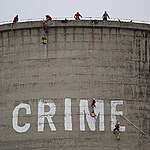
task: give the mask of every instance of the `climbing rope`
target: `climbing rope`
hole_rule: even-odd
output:
[[[120,115],[121,117],[129,123],[135,128],[139,131],[141,132],[139,133],[142,133],[150,142],[150,138],[149,135],[142,130],[129,120],[126,116]]]

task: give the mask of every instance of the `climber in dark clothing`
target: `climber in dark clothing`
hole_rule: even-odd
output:
[[[18,16],[19,15],[16,15],[13,20],[13,23],[17,23],[19,19]]]
[[[81,14],[78,12],[74,15],[75,20],[80,20],[80,16],[82,18]]]
[[[121,122],[117,121],[114,129],[113,130],[114,135],[116,131],[121,131],[119,130],[120,128],[120,123]]]
[[[91,109],[91,116],[94,117],[96,116],[96,114],[94,110],[94,109],[96,106],[96,102],[95,98],[92,98]]]
[[[96,104],[96,102],[95,98],[92,98],[92,102],[91,107],[96,107],[95,102]]]
[[[46,22],[52,21],[52,17],[48,15],[44,16],[46,17]]]
[[[105,11],[102,17],[104,21],[108,21],[107,20],[108,17],[110,20],[110,18],[106,11]]]

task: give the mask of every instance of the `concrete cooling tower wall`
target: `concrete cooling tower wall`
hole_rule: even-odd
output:
[[[43,22],[27,22],[21,23],[0,25],[0,135],[0,150],[148,150],[150,145],[150,25],[127,22],[99,21],[83,21],[51,21],[43,28]],[[120,123],[120,140],[118,140],[112,132],[115,126],[117,119]],[[93,108],[97,116],[91,117],[91,109],[92,98],[96,98],[96,107]]]

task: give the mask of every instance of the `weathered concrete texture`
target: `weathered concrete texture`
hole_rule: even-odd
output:
[[[122,109],[125,116],[150,136],[150,45],[150,25],[129,23],[110,22],[74,21],[69,21],[65,24],[60,21],[52,21],[48,26],[48,44],[42,44],[41,40],[43,33],[42,22],[34,22],[18,23],[13,26],[10,24],[0,26],[0,134],[0,150],[35,150],[64,150],[62,149],[72,150],[148,150],[150,145],[148,139],[141,135],[136,129],[123,119],[121,119],[121,123],[126,126],[126,131],[121,134],[121,140],[117,142],[110,129],[110,100],[124,100],[124,105]],[[81,132],[79,128],[80,124],[79,115],[79,99],[83,98],[87,99],[92,97],[104,100],[105,108],[105,131],[101,132],[97,130],[91,132],[86,124],[86,131]],[[58,131],[51,131],[47,123],[46,123],[44,132],[39,133],[37,130],[37,111],[38,103],[40,98],[49,99],[56,104],[56,114],[53,119]],[[31,105],[32,115],[19,117],[23,124],[26,122],[31,122],[31,129],[25,133],[17,133],[12,126],[12,113],[15,107],[21,103],[27,103]],[[64,131],[64,97],[72,98],[73,131]]]

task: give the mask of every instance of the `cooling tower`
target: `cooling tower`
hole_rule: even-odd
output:
[[[38,21],[9,24],[0,25],[0,135],[0,150],[148,150],[150,145],[150,63],[150,25],[139,23],[92,20],[68,21],[54,20],[43,26],[43,22]],[[120,140],[113,134],[113,130],[117,121],[120,121]],[[96,100],[95,108],[91,108],[92,99]],[[91,116],[91,109],[94,109],[96,116]]]

